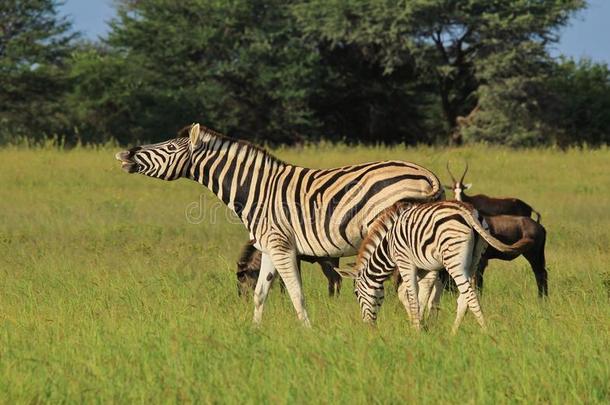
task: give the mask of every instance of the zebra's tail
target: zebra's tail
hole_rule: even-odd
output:
[[[445,190],[437,176],[429,170],[420,165],[412,164],[408,164],[409,168],[415,171],[413,175],[422,180],[425,178],[431,189],[428,193],[423,190],[421,194],[415,195],[409,198],[405,199],[405,201],[420,203],[432,202],[436,201],[445,200]]]
[[[431,202],[436,201],[445,200],[445,190],[442,186],[440,181],[438,177],[431,172],[425,169],[425,175],[429,181],[432,186],[432,190],[428,195],[423,198],[423,202]]]
[[[468,208],[460,204],[456,204],[460,209],[462,216],[487,243],[499,251],[506,253],[521,253],[525,248],[530,246],[535,243],[534,239],[526,237],[519,240],[513,244],[509,245],[506,244],[496,238],[487,231]]]

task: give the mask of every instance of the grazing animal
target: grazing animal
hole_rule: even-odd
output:
[[[125,171],[166,180],[186,178],[196,181],[208,188],[238,216],[249,231],[257,249],[262,250],[261,269],[254,295],[254,323],[261,323],[264,304],[273,276],[278,271],[285,284],[298,317],[304,325],[310,325],[305,305],[297,262],[297,255],[321,257],[337,257],[353,255],[368,231],[368,226],[381,211],[398,201],[432,201],[442,199],[444,192],[437,177],[431,172],[416,164],[402,161],[381,161],[329,169],[313,169],[291,165],[276,158],[264,150],[249,143],[229,138],[195,123],[184,131],[189,135],[159,143],[134,147],[115,154]]]
[[[453,190],[454,194],[456,200],[465,202],[473,205],[475,209],[485,216],[506,215],[510,215],[530,217],[533,211],[537,216],[536,222],[540,222],[541,217],[540,213],[536,211],[529,205],[520,199],[514,198],[495,198],[480,194],[471,196],[465,195],[465,191],[473,185],[469,183],[465,184],[463,182],[468,169],[468,163],[459,181],[456,181],[449,168],[449,163],[447,163],[447,170],[452,180],[452,186],[443,186],[447,189]]]
[[[476,276],[476,286],[479,291],[483,292],[483,276],[489,260],[494,259],[509,261],[513,260],[521,255],[529,262],[536,279],[539,297],[548,296],[548,274],[546,269],[545,254],[546,230],[541,224],[528,217],[518,216],[501,215],[484,217],[485,221],[489,227],[488,231],[495,238],[506,244],[514,243],[523,238],[528,238],[532,240],[532,244],[524,245],[519,251],[508,253],[499,251],[492,246],[487,247],[481,258]],[[449,283],[448,275],[443,272],[439,274],[440,283],[455,291],[455,285]],[[392,277],[396,290],[400,287],[402,280],[397,270]],[[433,307],[439,305],[437,301],[429,303]]]
[[[424,280],[434,281],[438,272],[445,268],[456,283],[459,291],[457,314],[452,331],[456,332],[468,307],[472,311],[481,327],[485,328],[484,319],[477,296],[469,280],[475,273],[481,254],[488,244],[503,252],[514,252],[532,242],[526,237],[511,245],[506,245],[489,234],[479,221],[477,212],[471,205],[460,202],[443,201],[423,204],[398,204],[386,210],[375,222],[361,246],[355,268],[350,270],[340,270],[340,274],[356,275],[356,293],[361,309],[363,320],[371,322],[375,321],[384,297],[384,283],[397,267],[403,280],[404,290],[398,296],[405,296],[403,301],[414,327],[419,331],[421,319],[420,305],[418,301],[418,272],[428,272],[434,274],[422,276]],[[430,288],[426,288],[427,295],[419,296],[423,303],[428,302]]]
[[[238,262],[236,271],[238,292],[239,296],[247,295],[249,291],[253,291],[259,276],[261,264],[262,253],[254,247],[253,242],[248,242],[243,248]],[[340,294],[342,277],[333,269],[339,265],[339,258],[319,258],[308,256],[298,256],[299,262],[299,272],[300,270],[300,261],[303,260],[312,263],[319,263],[326,278],[327,276],[329,296],[332,297]],[[281,287],[283,292],[285,288],[283,283],[280,278]]]
[[[530,244],[523,246],[523,248],[511,253],[500,251],[491,246],[485,251],[480,261],[476,279],[477,286],[482,292],[483,284],[483,275],[489,260],[494,259],[498,259],[508,261],[512,260],[521,255],[529,262],[536,279],[539,297],[543,297],[548,296],[548,275],[545,266],[545,254],[546,232],[545,228],[539,223],[528,217],[518,216],[501,215],[499,216],[486,216],[485,219],[489,227],[489,231],[494,237],[507,244],[514,243],[520,239],[527,238],[534,241]]]

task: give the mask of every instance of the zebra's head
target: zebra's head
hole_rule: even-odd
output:
[[[169,181],[184,177],[190,167],[193,149],[198,145],[200,128],[199,124],[193,124],[190,129],[188,137],[181,137],[158,143],[146,145],[137,146],[125,151],[120,152],[115,155],[116,159],[120,161],[122,169],[129,173],[136,173]]]
[[[363,321],[368,323],[375,324],[376,322],[378,312],[384,299],[384,293],[383,286],[375,288],[371,285],[370,280],[367,281],[364,276],[361,275],[356,278],[354,293],[360,306]]]

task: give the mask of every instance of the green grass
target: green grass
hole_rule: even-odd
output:
[[[290,402],[355,403],[422,402],[481,403],[502,402],[607,403],[610,399],[610,213],[610,150],[513,150],[482,147],[454,149],[355,148],[325,145],[301,150],[279,149],[276,154],[288,161],[313,167],[325,167],[389,158],[411,160],[424,165],[447,181],[444,163],[450,158],[456,172],[468,158],[473,192],[521,197],[541,212],[548,232],[549,301],[539,302],[533,276],[524,258],[508,263],[492,262],[486,274],[486,293],[481,301],[494,339],[482,334],[470,314],[455,338],[448,335],[455,311],[455,297],[443,296],[441,316],[420,336],[409,328],[406,314],[393,293],[389,292],[376,329],[362,324],[350,282],[339,299],[327,299],[324,275],[314,266],[304,265],[304,288],[313,329],[300,328],[288,297],[272,290],[261,329],[251,326],[252,302],[237,298],[233,267],[247,234],[241,225],[228,220],[223,207],[197,225],[186,220],[185,211],[193,201],[214,210],[215,196],[187,179],[170,183],[123,173],[112,155],[117,151],[108,148],[61,151],[49,149],[0,149],[0,397],[3,402],[178,402],[231,403]]]

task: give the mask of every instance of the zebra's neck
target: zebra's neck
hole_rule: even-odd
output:
[[[247,142],[233,139],[220,134],[208,129],[203,129],[204,133],[201,146],[193,154],[189,177],[203,185],[211,191],[240,217],[247,225],[257,207],[261,187],[269,185],[274,179],[276,174],[289,165],[273,156],[261,148]]]

